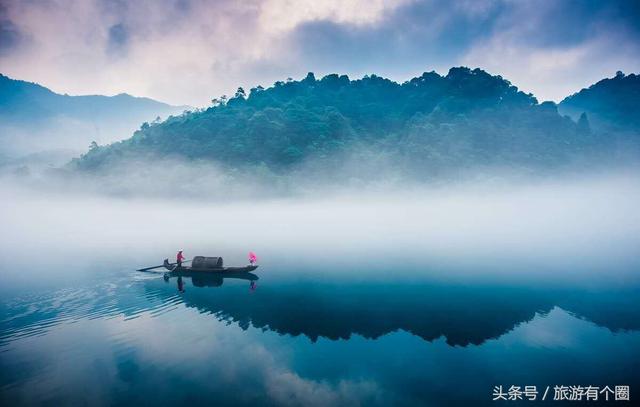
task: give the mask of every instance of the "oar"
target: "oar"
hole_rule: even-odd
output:
[[[147,271],[158,268],[164,267],[164,264],[162,264],[162,265],[150,267],[139,269],[136,270],[138,271]],[[189,262],[193,260],[191,259],[190,260],[186,260],[182,262],[184,263]],[[175,263],[169,263],[169,265],[173,265],[177,264],[177,262]]]

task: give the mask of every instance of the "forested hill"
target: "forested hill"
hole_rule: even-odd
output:
[[[560,111],[573,117],[577,118],[581,113],[586,112],[593,127],[596,131],[617,132],[623,131],[640,134],[640,76],[634,74],[624,75],[621,71],[613,78],[603,79],[590,87],[566,98],[560,104]]]
[[[268,89],[258,87],[246,92],[241,88],[231,99],[214,100],[214,107],[171,118],[162,123],[146,124],[129,139],[112,145],[94,148],[71,165],[77,169],[96,170],[147,155],[209,160],[234,168],[258,166],[277,172],[286,172],[303,162],[321,162],[324,167],[339,164],[345,153],[354,154],[365,161],[372,157],[383,156],[418,173],[434,173],[446,168],[491,165],[530,167],[547,167],[568,162],[593,150],[597,141],[586,119],[577,123],[559,114],[555,104],[547,102],[541,104],[530,94],[525,94],[499,76],[492,76],[481,69],[451,68],[445,77],[431,71],[402,84],[374,75],[355,80],[334,73],[317,80],[311,72],[301,81],[278,82]]]

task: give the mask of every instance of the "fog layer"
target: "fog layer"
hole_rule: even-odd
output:
[[[603,175],[513,184],[463,183],[445,186],[344,192],[304,198],[211,202],[190,200],[128,199],[44,192],[18,186],[5,178],[1,186],[5,197],[0,203],[0,218],[4,230],[0,254],[12,263],[2,267],[4,276],[52,276],[46,268],[64,266],[86,270],[107,264],[123,269],[158,264],[182,247],[187,255],[223,255],[227,264],[244,264],[248,250],[257,252],[266,273],[294,267],[298,273],[347,273],[364,277],[375,271],[403,274],[402,269],[423,270],[439,273],[498,273],[505,275],[520,273],[554,273],[570,277],[594,273],[623,281],[634,278],[640,264],[637,250],[640,245],[640,180],[629,172]]]

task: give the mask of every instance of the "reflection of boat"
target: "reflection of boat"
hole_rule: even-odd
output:
[[[177,278],[187,277],[191,278],[193,285],[197,287],[213,287],[222,286],[224,279],[234,279],[251,281],[255,281],[259,279],[258,275],[248,272],[237,272],[229,271],[222,273],[203,273],[199,271],[179,270],[173,270],[164,274],[164,280],[168,282],[171,277],[179,277]]]
[[[196,274],[206,273],[209,274],[223,274],[228,277],[228,273],[247,273],[255,270],[259,267],[256,265],[251,265],[239,267],[223,267],[223,259],[220,257],[212,257],[196,256],[192,261],[192,266],[178,266],[174,263],[169,263],[168,259],[164,259],[164,267],[171,272],[178,272]]]

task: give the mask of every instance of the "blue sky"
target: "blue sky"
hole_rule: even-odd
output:
[[[524,91],[531,92],[541,100],[558,100],[615,72],[640,72],[640,1],[541,0],[535,1],[493,0],[432,1],[408,0],[329,0],[325,1],[285,0],[212,1],[200,0],[140,0],[133,2],[121,0],[4,0],[0,5],[0,72],[16,78],[37,82],[64,94],[116,94],[122,92],[154,98],[176,104],[205,105],[214,97],[232,93],[238,87],[266,86],[288,77],[300,78],[312,70],[317,76],[337,72],[356,78],[373,73],[402,82],[425,71],[447,72],[450,67],[464,65],[502,75]]]

